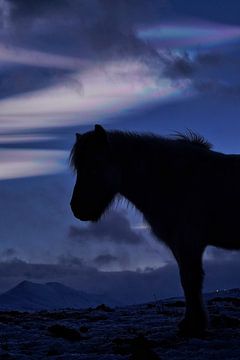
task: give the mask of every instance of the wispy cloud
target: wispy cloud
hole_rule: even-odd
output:
[[[74,82],[68,81],[51,87],[47,89],[36,91],[29,94],[20,95],[0,101],[0,116],[1,120],[0,131],[37,128],[46,127],[50,126],[54,127],[78,124],[87,124],[105,117],[113,116],[121,113],[123,115],[126,110],[137,108],[155,102],[168,101],[182,96],[185,90],[189,85],[189,80],[183,80],[174,85],[168,78],[156,79],[147,66],[139,62],[127,61],[119,61],[117,62],[105,62],[101,67],[95,66],[78,75],[75,75]]]
[[[80,241],[88,240],[94,238],[102,241],[115,242],[120,244],[122,243],[131,245],[135,245],[141,243],[144,239],[143,235],[133,230],[129,221],[125,214],[121,212],[112,210],[106,217],[101,220],[101,222],[89,224],[87,228],[81,228],[71,227],[69,236],[76,241]]]
[[[39,142],[55,140],[57,137],[44,134],[40,135],[30,134],[0,134],[0,145],[4,145],[5,144],[9,145],[10,144],[14,144],[34,142]]]
[[[0,180],[14,179],[18,178],[51,174],[64,171],[65,169],[68,154],[66,151],[54,150],[29,150],[17,149],[11,150],[1,149],[0,166]]]
[[[78,57],[70,57],[61,55],[53,54],[46,52],[23,48],[19,47],[7,46],[4,44],[0,44],[0,62],[29,65],[33,66],[50,67],[59,69],[74,70],[78,70],[90,64],[90,62],[86,60],[82,59]]]
[[[159,49],[174,48],[174,49],[195,48],[199,49],[204,48],[214,47],[235,42],[240,40],[240,27],[208,22],[195,19],[191,20],[185,18],[184,21],[162,23],[137,29],[137,34],[140,38],[153,44]]]

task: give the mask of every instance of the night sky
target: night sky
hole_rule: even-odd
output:
[[[142,217],[135,209],[124,202],[114,206],[99,224],[82,223],[73,218],[69,204],[75,177],[68,164],[69,151],[75,140],[75,133],[90,130],[96,122],[108,129],[146,131],[166,135],[189,128],[205,136],[214,146],[215,150],[230,153],[240,153],[240,2],[236,0],[145,0],[0,0],[0,229],[1,233],[0,260],[0,290],[4,291],[24,279],[41,282],[58,281],[90,292],[109,292],[114,295],[124,294],[130,301],[152,299],[154,294],[159,297],[181,294],[177,268],[171,254],[165,246],[153,237]],[[209,248],[205,255],[205,291],[240,286],[240,270],[239,253]]]

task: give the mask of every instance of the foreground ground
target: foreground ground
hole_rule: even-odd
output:
[[[208,306],[211,322],[211,329],[204,339],[187,339],[177,334],[176,326],[184,311],[184,302],[177,300],[159,302],[114,309],[109,308],[103,305],[96,308],[78,311],[68,310],[53,312],[44,311],[32,313],[10,312],[0,312],[0,359],[49,359],[110,360],[149,360],[160,359],[164,360],[175,359],[236,359],[240,360],[240,299],[231,297],[225,298],[215,298],[208,300]]]

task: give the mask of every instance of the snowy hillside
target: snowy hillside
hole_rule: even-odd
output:
[[[106,296],[85,293],[71,288],[59,283],[51,283],[41,284],[28,281],[23,281],[13,288],[0,296],[0,310],[15,310],[24,311],[43,310],[41,309],[50,310],[68,308],[76,308],[74,309],[86,308],[92,306],[96,306],[104,302],[105,303],[114,306],[120,304],[116,301]]]
[[[203,338],[188,339],[180,335],[177,330],[177,324],[184,314],[184,301],[172,299],[132,306],[113,308],[103,305],[93,308],[78,310],[69,310],[30,312],[4,311],[0,312],[0,359],[10,359],[23,360],[51,358],[61,360],[190,360],[240,360],[240,298],[232,295],[239,294],[239,290],[227,291],[227,296],[216,296],[215,292],[206,300],[209,313],[210,323],[209,330]]]

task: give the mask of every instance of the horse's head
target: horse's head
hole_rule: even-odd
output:
[[[83,221],[95,221],[99,220],[101,216],[111,202],[118,191],[120,175],[112,154],[108,138],[108,133],[99,125],[95,125],[95,130],[82,134],[76,134],[76,142],[71,151],[71,162],[77,173],[77,177],[71,201],[71,207],[75,217]]]

